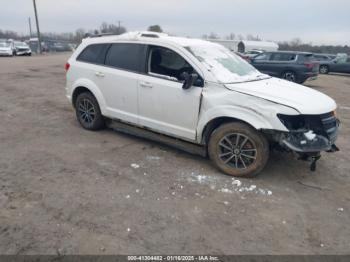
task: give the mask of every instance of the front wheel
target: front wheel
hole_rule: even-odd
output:
[[[211,135],[208,147],[208,151],[210,158],[219,169],[228,175],[240,177],[252,177],[258,174],[266,165],[269,155],[269,146],[265,137],[251,127],[243,123],[234,122],[230,123],[224,124],[215,130]]]
[[[96,99],[91,93],[87,92],[80,94],[77,98],[75,105],[76,113],[77,118],[82,127],[88,130],[97,130],[101,129],[105,126],[104,119],[101,113],[99,105]]]

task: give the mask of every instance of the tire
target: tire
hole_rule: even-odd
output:
[[[102,116],[99,105],[95,97],[89,92],[85,92],[78,95],[75,105],[76,112],[76,116],[79,122],[83,128],[94,131],[102,129],[105,127],[104,117]]]
[[[328,74],[329,72],[329,67],[326,65],[321,65],[319,69],[319,73],[322,74]]]
[[[269,156],[269,146],[268,142],[264,136],[251,127],[243,123],[235,122],[224,124],[213,131],[210,138],[208,146],[208,153],[210,158],[218,169],[231,176],[240,177],[253,177],[260,173],[267,163]]]
[[[293,82],[298,82],[297,80],[297,76],[295,72],[293,71],[286,71],[282,73],[282,78],[288,81]]]

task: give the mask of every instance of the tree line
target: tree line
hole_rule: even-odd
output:
[[[42,33],[42,39],[45,40],[47,39],[61,41],[76,43],[80,43],[82,39],[90,35],[103,34],[114,34],[118,35],[127,32],[127,28],[118,24],[109,23],[103,22],[99,28],[86,30],[81,28],[71,33]],[[279,46],[279,50],[301,51],[317,53],[325,53],[330,54],[345,53],[350,55],[350,47],[346,45],[313,45],[310,43],[303,43],[298,37],[290,41],[278,42]],[[231,33],[221,38],[218,34],[211,32],[211,33],[202,35],[202,39],[215,39],[238,40],[243,40],[262,41],[261,37],[250,34],[246,35]],[[29,37],[29,34],[25,35],[20,35],[13,31],[8,30],[4,31],[0,29],[0,39],[12,39],[25,40],[31,37],[36,37],[36,33]],[[148,31],[159,32],[164,32],[160,25],[152,25],[147,28]]]

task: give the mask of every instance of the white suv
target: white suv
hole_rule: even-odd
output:
[[[311,169],[315,169],[315,164],[322,151],[336,151],[335,141],[337,136],[339,123],[335,114],[336,105],[332,98],[306,87],[262,74],[242,59],[220,45],[202,40],[175,37],[151,32],[137,32],[116,36],[91,37],[84,40],[68,61],[66,65],[67,79],[66,92],[75,109],[78,120],[83,127],[89,130],[97,130],[109,125],[119,130],[172,144],[186,150],[209,156],[216,166],[227,174],[235,176],[252,176],[258,174],[264,167],[268,159],[270,149],[274,148],[297,153],[301,159],[312,161]]]

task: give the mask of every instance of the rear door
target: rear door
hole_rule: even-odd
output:
[[[295,68],[296,62],[296,54],[292,53],[279,53],[277,52],[272,54],[271,58],[271,62],[269,66],[269,70],[271,70],[276,77],[281,77],[285,71],[294,71],[297,69]]]
[[[138,80],[140,76],[140,73],[144,71],[144,65],[146,45],[131,43],[113,43],[110,46],[106,56],[104,68],[96,72],[96,77],[100,78],[101,84],[101,91],[105,99],[106,103],[107,116],[114,118],[123,120],[134,124],[138,123]]]
[[[172,49],[153,45],[148,47],[148,57],[146,65],[146,74],[142,76],[139,82],[138,94],[139,108],[139,123],[144,126],[156,131],[189,140],[196,140],[196,131],[202,90],[203,80],[199,79],[190,89],[185,90],[182,88],[183,84],[182,73],[186,72],[190,74],[198,72],[194,68],[186,59],[176,51]]]

